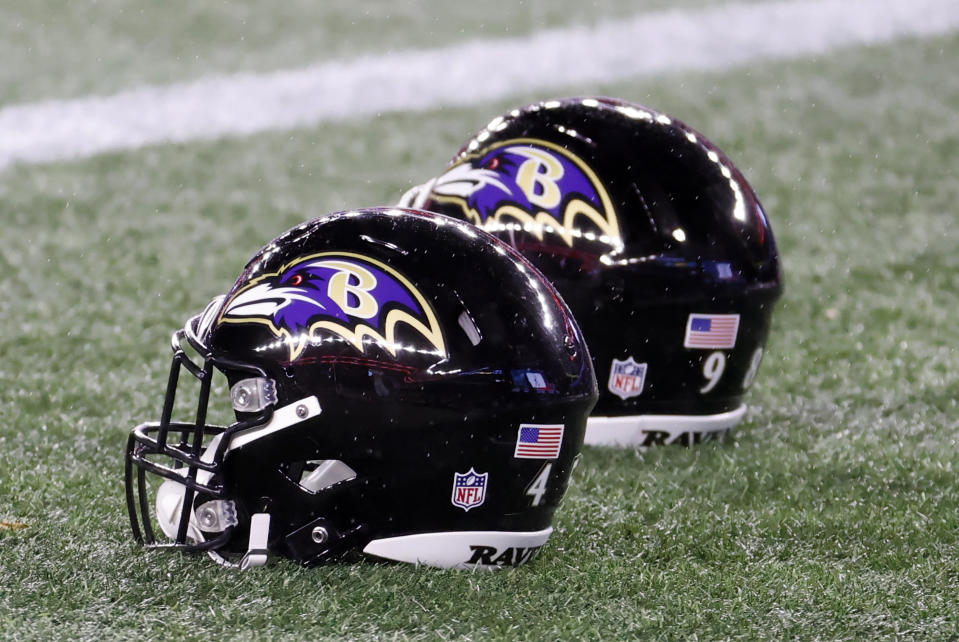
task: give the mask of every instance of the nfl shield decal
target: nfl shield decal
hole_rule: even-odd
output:
[[[451,500],[453,505],[461,508],[465,511],[484,504],[489,473],[478,473],[471,467],[467,473],[454,473],[453,487]]]
[[[624,400],[640,395],[643,390],[647,363],[636,363],[631,356],[626,360],[621,361],[613,358],[608,385],[609,391]]]

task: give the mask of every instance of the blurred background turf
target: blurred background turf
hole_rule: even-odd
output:
[[[524,94],[474,107],[388,116],[224,141],[154,147],[72,163],[14,167],[0,174],[0,523],[0,637],[9,639],[212,638],[690,638],[949,638],[959,634],[957,440],[959,265],[957,220],[959,148],[959,36],[845,50],[814,59],[761,63],[720,74],[692,73],[557,91],[553,95],[599,92],[648,104],[688,122],[718,143],[748,176],[770,214],[784,258],[787,286],[745,423],[725,443],[637,452],[587,448],[557,522],[558,531],[534,565],[494,574],[439,571],[372,562],[304,570],[281,561],[251,573],[226,572],[201,557],[144,553],[131,542],[122,495],[122,453],[129,427],[158,415],[165,383],[169,334],[229,285],[255,249],[302,219],[349,207],[391,203],[410,185],[438,172],[467,136],[499,112],[543,95]],[[166,4],[140,8],[116,1],[83,6],[53,1],[0,7],[0,104],[195,77],[213,71],[256,70],[518,32],[631,13],[631,3],[610,1],[588,9],[574,3],[499,3],[490,11],[426,1],[403,6],[302,3],[226,5]]]

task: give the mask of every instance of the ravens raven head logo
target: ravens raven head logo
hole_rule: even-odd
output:
[[[614,247],[622,245],[618,222],[612,203],[603,186],[590,168],[580,159],[560,146],[538,139],[512,139],[500,143],[462,161],[437,178],[430,186],[430,198],[436,201],[459,205],[470,221],[489,231],[501,230],[509,218],[541,240],[548,233],[558,234],[569,247],[579,238],[602,242]]]
[[[425,352],[443,358],[448,356],[442,332],[432,308],[420,292],[401,274],[380,261],[350,252],[326,252],[298,258],[275,272],[259,276],[235,293],[222,307],[219,323],[260,323],[266,325],[289,346],[291,361],[296,359],[308,344],[336,338],[347,341],[361,353],[366,353],[369,344],[377,344],[395,357],[399,351]],[[402,322],[425,339],[425,347],[399,344],[396,337],[397,327]]]

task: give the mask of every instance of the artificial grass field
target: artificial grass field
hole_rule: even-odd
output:
[[[169,362],[168,335],[217,294],[224,293],[254,250],[300,220],[339,209],[393,202],[410,184],[437,173],[469,134],[506,108],[545,96],[519,93],[510,100],[416,114],[401,114],[216,142],[161,146],[67,163],[13,167],[0,174],[0,625],[3,639],[418,638],[576,639],[681,638],[953,638],[959,635],[959,407],[959,229],[959,35],[838,51],[816,59],[759,63],[722,73],[691,73],[555,91],[554,95],[602,93],[642,102],[684,120],[720,145],[752,182],[770,215],[784,261],[786,285],[746,420],[726,442],[637,452],[587,447],[555,522],[557,531],[536,562],[513,571],[468,573],[371,562],[302,569],[278,559],[265,568],[240,574],[219,568],[204,557],[145,552],[132,543],[123,495],[123,450],[130,427],[159,415]],[[69,91],[92,85],[81,77]],[[40,79],[35,95],[50,93]],[[36,96],[22,87],[13,97]]]

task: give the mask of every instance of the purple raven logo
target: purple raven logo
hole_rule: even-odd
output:
[[[223,306],[219,321],[223,323],[261,323],[266,325],[289,346],[291,362],[299,356],[308,343],[316,344],[326,340],[344,339],[364,354],[369,343],[376,343],[394,356],[403,349],[431,353],[444,358],[448,356],[442,332],[432,309],[423,296],[405,277],[382,262],[357,254],[345,252],[327,252],[299,258],[276,272],[258,277],[237,292]],[[427,348],[403,345],[396,341],[396,327],[400,322],[420,333],[428,344]]]
[[[605,189],[590,168],[580,159],[561,147],[541,140],[531,139],[513,139],[501,143],[456,165],[427,185],[433,200],[460,205],[469,220],[489,231],[511,229],[505,221],[510,218],[523,229],[542,239],[545,233],[556,233],[571,247],[577,238],[602,242],[615,247],[622,245],[616,214]],[[581,226],[583,218],[595,227]]]

